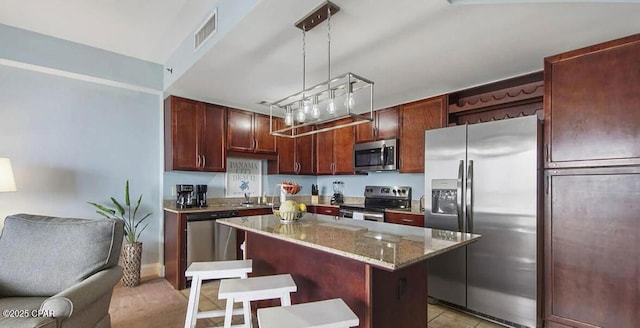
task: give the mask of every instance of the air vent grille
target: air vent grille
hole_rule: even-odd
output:
[[[205,22],[197,31],[194,36],[194,50],[199,49],[210,37],[216,33],[217,27],[217,8],[212,14]]]

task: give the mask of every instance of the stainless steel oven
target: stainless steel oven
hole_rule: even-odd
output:
[[[356,172],[377,171],[390,171],[397,170],[398,153],[397,148],[397,139],[389,139],[380,141],[361,143],[354,145],[354,168]]]
[[[397,210],[401,209],[408,210],[411,208],[411,200],[412,198],[411,187],[405,186],[366,186],[364,192],[365,197],[364,204],[342,204],[340,207],[340,217],[345,218],[374,221],[385,222],[385,209],[393,209]]]
[[[366,208],[357,206],[341,205],[339,211],[339,215],[341,218],[345,218],[365,220],[373,221],[384,222],[384,210],[378,211],[367,210]]]

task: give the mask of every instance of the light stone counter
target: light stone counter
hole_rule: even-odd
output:
[[[230,218],[217,220],[218,223],[277,239],[309,247],[369,264],[376,267],[391,271],[398,270],[431,257],[457,248],[478,240],[480,235],[462,233],[449,231],[407,226],[369,221],[363,221],[348,219],[342,219],[330,216],[307,213],[303,218],[295,222],[283,223],[276,216],[268,215]]]

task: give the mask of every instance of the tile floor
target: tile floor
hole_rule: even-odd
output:
[[[429,304],[427,309],[428,313],[428,328],[499,328],[504,327],[488,321],[442,306]],[[217,300],[217,296],[219,284],[218,280],[202,284],[199,307],[200,311],[223,309],[225,304],[221,301]],[[223,318],[213,318],[215,319],[198,320],[196,327],[206,327],[212,325],[223,325]],[[242,323],[242,316],[235,316],[233,322],[235,324]],[[189,288],[179,291],[184,295],[187,300],[189,296]],[[254,327],[258,326],[254,317]],[[235,305],[239,307],[240,303]]]

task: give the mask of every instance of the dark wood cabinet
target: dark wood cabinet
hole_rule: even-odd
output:
[[[311,213],[328,215],[333,216],[338,216],[339,214],[339,207],[337,206],[332,206],[314,205],[311,205],[307,206],[307,212]]]
[[[402,173],[419,173],[424,172],[425,130],[439,128],[446,126],[446,106],[447,108],[446,96],[439,96],[402,105],[400,111],[400,121],[399,158],[400,166],[399,171]]]
[[[545,105],[546,168],[599,166],[606,165],[636,165],[640,163],[640,34],[629,37],[546,58],[545,63]]]
[[[229,108],[227,122],[227,149],[232,151],[273,154],[276,152],[276,138],[270,134],[270,120],[269,116],[237,109]]]
[[[269,161],[269,174],[300,174],[311,175],[315,174],[314,147],[314,135],[310,135],[294,138],[276,137],[276,145],[278,156],[277,161]],[[279,118],[274,121],[278,129],[284,128],[284,120]],[[312,126],[299,128],[298,134],[310,131],[314,128]]]
[[[340,128],[319,133],[316,136],[316,174],[320,175],[343,174],[354,174],[353,159],[353,146],[355,142],[355,130],[353,126]],[[332,124],[343,124],[351,121],[350,117],[327,125],[318,126],[321,129],[329,126]]]
[[[419,227],[424,227],[424,215],[422,214],[407,213],[389,212],[385,212],[385,222],[397,224],[409,225]]]
[[[356,143],[396,138],[398,135],[398,128],[399,124],[398,111],[397,107],[392,107],[390,108],[382,109],[373,112],[374,116],[372,122],[356,125]]]
[[[547,327],[640,327],[640,227],[640,205],[638,193],[640,189],[640,167],[612,167],[550,170],[546,170],[545,257],[545,316]]]
[[[182,98],[171,96],[165,99],[165,170],[212,171],[210,172],[225,171],[226,165],[225,130],[226,109],[219,106]]]
[[[545,59],[545,95],[544,99],[545,123],[545,213],[544,236],[545,240],[544,315],[546,327],[640,327],[640,205],[638,193],[640,186],[640,94],[640,35],[636,35],[550,57]]]

